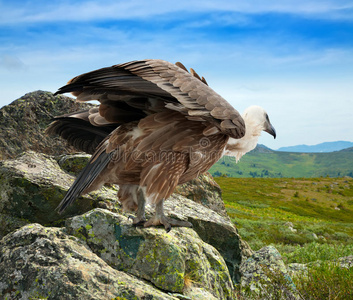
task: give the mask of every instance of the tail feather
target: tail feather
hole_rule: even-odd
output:
[[[70,188],[61,202],[56,209],[60,214],[79,196],[88,188],[103,170],[108,164],[111,160],[114,152],[108,153],[104,151],[98,155],[100,156],[93,155],[89,163],[81,172],[77,177],[73,184]]]

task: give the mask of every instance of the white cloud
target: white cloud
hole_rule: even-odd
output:
[[[291,68],[300,61],[303,65],[308,57],[315,57],[310,54],[282,61],[270,74],[261,62],[269,60],[274,56],[269,52],[255,57],[246,48],[235,60],[227,49],[220,53],[214,50],[217,45],[202,45],[201,52],[195,52],[185,49],[182,53],[179,49],[165,48],[162,41],[156,44],[152,40],[149,45],[144,45],[144,50],[141,54],[141,44],[137,41],[121,46],[114,45],[104,49],[106,46],[91,45],[68,49],[61,48],[27,52],[18,57],[27,64],[27,68],[18,73],[7,69],[0,69],[0,81],[7,84],[2,89],[2,95],[0,100],[5,100],[4,105],[28,92],[39,89],[54,91],[74,76],[94,69],[134,59],[149,57],[163,58],[173,61],[181,60],[189,67],[195,68],[197,72],[206,77],[211,87],[226,99],[237,109],[241,112],[251,104],[257,104],[263,106],[269,114],[272,122],[278,133],[276,141],[264,133],[259,142],[274,149],[295,144],[313,144],[326,141],[343,140],[353,140],[353,130],[351,126],[351,112],[353,108],[353,88],[349,78],[338,78],[335,68],[329,75],[330,63],[322,74],[315,72],[315,65],[310,67],[313,73],[293,73]],[[323,60],[328,54],[322,53],[316,56],[316,60]],[[245,72],[247,67],[251,67],[251,71]],[[336,55],[343,54],[337,51]],[[337,62],[336,58],[330,61]],[[290,69],[285,71],[286,67]]]
[[[353,108],[353,96],[352,75],[353,53],[350,45],[315,44],[312,40],[295,36],[281,36],[281,32],[271,33],[247,34],[231,39],[217,37],[218,31],[213,36],[209,33],[215,24],[246,26],[256,26],[256,18],[248,14],[257,14],[265,12],[277,12],[299,14],[306,17],[346,18],[353,10],[347,1],[252,1],[251,5],[245,1],[178,1],[172,4],[166,1],[131,1],[106,1],[104,6],[95,1],[29,1],[19,5],[14,1],[0,2],[0,9],[2,30],[8,25],[15,34],[0,39],[0,79],[2,83],[1,106],[6,104],[28,92],[39,89],[53,91],[76,75],[102,67],[135,59],[159,58],[171,61],[182,61],[188,68],[192,67],[209,82],[210,86],[230,102],[241,112],[251,103],[264,106],[278,132],[278,137],[275,141],[265,133],[260,141],[271,148],[302,143],[313,144],[331,140],[353,140],[353,130],[350,125]],[[119,23],[107,26],[101,26],[93,21],[114,19],[145,20],[148,28],[137,26],[121,28]],[[192,20],[192,12],[207,13],[207,18]],[[187,15],[187,21],[174,22],[166,30],[163,25],[165,20],[182,20]]]
[[[26,65],[17,57],[13,55],[5,54],[0,56],[0,68],[3,68],[10,71],[15,71],[22,70],[26,69]]]
[[[322,1],[312,0],[274,0],[270,1],[256,0],[251,2],[242,0],[232,1],[224,0],[216,1],[206,0],[202,1],[196,0],[181,0],[174,2],[172,6],[168,1],[161,0],[147,1],[143,0],[117,1],[111,1],[98,1],[29,1],[25,2],[21,1],[21,5],[18,5],[17,1],[10,1],[0,4],[0,11],[5,12],[0,19],[0,24],[10,24],[44,22],[88,21],[113,19],[114,20],[122,19],[127,20],[144,19],[168,14],[168,17],[174,19],[182,19],[185,14],[192,13],[199,13],[232,12],[244,14],[275,13],[281,13],[308,16],[315,16],[321,18],[338,18],[348,20],[352,20],[353,13],[351,1],[339,0]]]

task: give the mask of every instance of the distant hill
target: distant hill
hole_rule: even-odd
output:
[[[353,147],[353,142],[345,141],[336,141],[334,142],[326,142],[315,145],[299,145],[279,148],[277,151],[290,152],[294,152],[313,153],[328,152],[339,151],[346,148]]]
[[[287,151],[275,151],[265,146],[260,144],[252,151],[242,157],[238,164],[236,163],[235,158],[227,156],[222,157],[209,171],[214,177],[225,176],[239,178],[253,177],[276,178],[287,177],[291,178],[306,177],[341,177],[346,176],[353,177],[353,143],[342,141],[330,142],[320,144],[313,146],[302,145],[290,147],[284,147],[279,149],[291,149]],[[302,150],[302,152],[297,151]]]
[[[250,177],[266,177],[270,178],[291,177],[336,177],[348,176],[353,177],[353,151],[341,151],[326,153],[304,153],[284,152],[274,151],[265,153],[260,152],[255,149],[242,157],[238,164],[235,162],[235,158],[227,156],[222,157],[209,171],[213,176],[224,176],[241,178]]]
[[[271,153],[275,152],[275,151],[269,148],[262,144],[258,144],[254,150],[252,150],[252,152],[259,153]]]
[[[351,148],[346,148],[342,150],[339,151],[341,152],[353,152],[353,147],[349,147]]]

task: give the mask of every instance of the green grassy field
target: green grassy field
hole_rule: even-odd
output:
[[[274,244],[282,253],[289,263],[293,261],[293,251],[314,242],[323,245],[347,246],[353,251],[353,179],[348,177],[344,178],[317,178],[313,179],[301,178],[228,178],[220,177],[215,179],[222,189],[223,197],[228,213],[232,220],[237,226],[242,237],[256,250],[268,244]]]
[[[221,187],[224,200],[228,214],[236,225],[242,238],[249,243],[254,251],[272,243],[281,253],[285,263],[308,263],[320,260],[326,262],[320,267],[312,267],[307,274],[293,279],[303,299],[344,299],[348,295],[352,295],[353,275],[351,270],[342,270],[338,267],[332,266],[329,262],[341,257],[353,255],[353,178],[348,177],[342,178],[235,178],[217,177],[216,181]],[[251,294],[242,299],[261,299]],[[282,299],[283,295],[279,295],[276,299]],[[280,279],[274,277],[274,281]]]
[[[261,177],[270,178],[313,177],[313,178],[322,176],[339,177],[348,176],[353,177],[353,152],[344,152],[344,151],[325,153],[301,153],[279,152],[275,151],[266,153],[262,153],[257,151],[253,151],[243,156],[237,164],[234,158],[226,156],[222,157],[209,171],[213,176],[220,176],[225,175],[229,177],[243,178],[248,177],[252,177],[256,178]]]

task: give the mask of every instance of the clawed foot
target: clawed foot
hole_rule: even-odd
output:
[[[156,214],[146,221],[145,214],[145,199],[142,191],[140,191],[138,201],[137,217],[129,216],[128,219],[133,219],[133,225],[138,226],[142,226],[146,228],[154,226],[163,225],[167,233],[170,231],[172,226],[177,227],[187,227],[191,228],[194,226],[190,222],[186,221],[178,220],[171,218],[165,216],[163,208],[163,200],[159,201],[156,205]]]
[[[142,226],[146,228],[148,227],[152,227],[156,226],[163,225],[167,233],[168,232],[170,231],[172,227],[187,227],[191,228],[193,227],[192,223],[189,222],[166,217],[166,216],[159,217],[155,216],[151,217],[147,222],[145,218],[140,219],[137,217],[129,216],[128,218],[129,220],[133,220],[133,225],[137,227]]]
[[[177,227],[187,227],[192,228],[193,226],[190,222],[186,221],[178,220],[171,218],[169,218],[163,215],[164,216],[157,217],[159,216],[154,216],[150,218],[147,222],[145,222],[143,226],[145,227],[145,228],[154,226],[163,225],[167,233],[168,232],[170,231],[172,226]]]
[[[134,217],[130,215],[128,218],[129,220],[133,220],[133,225],[136,226],[144,226],[144,225],[146,222],[146,220],[144,216],[140,218],[138,217]]]

